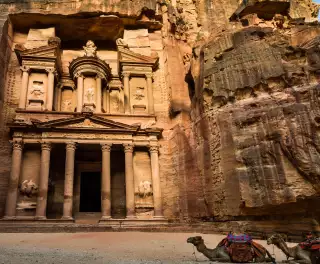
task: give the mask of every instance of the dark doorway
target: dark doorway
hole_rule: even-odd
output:
[[[99,172],[82,172],[81,174],[80,191],[80,212],[101,212],[101,173]]]

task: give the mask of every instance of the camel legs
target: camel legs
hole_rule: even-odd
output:
[[[231,262],[230,258],[210,258],[210,261],[227,262]]]
[[[294,264],[298,263],[299,264],[311,264],[311,261],[306,259],[300,260],[294,260],[296,259],[292,260],[282,261],[285,263]]]

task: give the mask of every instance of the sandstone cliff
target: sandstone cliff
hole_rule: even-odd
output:
[[[309,0],[301,1],[253,1],[223,0],[219,1],[189,0],[145,0],[133,1],[127,0],[89,1],[83,0],[65,1],[53,0],[49,1],[18,1],[14,2],[0,1],[0,26],[1,30],[0,69],[1,133],[0,209],[3,210],[10,165],[10,150],[8,130],[5,125],[13,115],[16,104],[9,99],[14,92],[11,75],[17,74],[7,69],[12,56],[13,29],[18,28],[22,31],[30,24],[57,24],[64,19],[69,19],[71,25],[76,27],[77,37],[86,37],[87,32],[96,32],[100,39],[113,39],[118,35],[111,31],[106,35],[103,30],[114,23],[115,18],[109,18],[102,24],[103,17],[114,16],[120,17],[122,22],[117,24],[120,36],[124,28],[143,24],[151,32],[161,29],[160,34],[153,34],[151,40],[160,57],[160,68],[154,80],[161,84],[159,96],[164,103],[157,109],[158,123],[164,130],[160,153],[162,190],[165,215],[170,219],[184,221],[209,219],[224,220],[285,219],[307,217],[319,217],[320,211],[316,205],[320,200],[320,143],[319,139],[320,111],[319,98],[320,88],[319,81],[320,59],[319,55],[320,27],[317,21],[318,7]],[[71,41],[73,32],[71,27],[59,32]],[[82,24],[76,22],[81,16]]]

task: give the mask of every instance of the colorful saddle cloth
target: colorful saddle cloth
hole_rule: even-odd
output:
[[[249,244],[252,240],[251,236],[250,236],[246,234],[238,235],[228,234],[227,238],[228,242],[233,243],[248,243],[249,241]]]
[[[310,238],[312,239],[307,239],[306,241],[299,243],[299,245],[302,249],[307,250],[320,250],[320,238]]]

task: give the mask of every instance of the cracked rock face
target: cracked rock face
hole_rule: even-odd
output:
[[[3,163],[0,180],[0,216],[4,209],[7,184],[10,172],[10,157],[9,134],[6,125],[16,106],[7,98],[20,92],[7,87],[19,86],[20,69],[7,71],[13,49],[12,42],[14,30],[25,34],[31,26],[40,24],[44,27],[56,25],[55,29],[66,47],[80,40],[90,38],[115,48],[115,39],[127,37],[129,48],[135,48],[137,52],[151,54],[154,50],[159,55],[160,67],[154,77],[154,95],[156,104],[157,127],[164,128],[159,157],[164,213],[167,218],[179,221],[206,219],[231,220],[246,219],[299,219],[303,217],[320,217],[320,151],[320,83],[320,27],[317,21],[318,6],[310,0],[247,1],[231,0],[208,1],[198,0],[123,0],[29,1],[0,2],[1,25],[0,40],[0,79],[1,123],[0,158]],[[133,30],[132,35],[124,36],[125,30]],[[141,34],[138,42],[136,34]]]
[[[220,190],[220,200],[213,201],[212,208],[215,215],[256,215],[271,212],[277,214],[277,207],[296,203],[296,207],[280,214],[311,213],[310,208],[306,206],[309,199],[319,199],[320,193],[319,97],[320,89],[318,73],[319,68],[318,59],[319,47],[318,24],[289,25],[287,29],[274,23],[274,27],[248,25],[234,32],[227,32],[203,45],[199,54],[193,61],[193,76],[196,83],[196,90],[193,98],[194,118],[205,120],[201,128],[198,121],[194,126],[196,137],[203,140],[203,127],[212,131],[204,141],[199,140],[199,149],[205,149],[205,144],[213,145],[217,133],[220,142],[210,149],[210,165],[213,172],[211,178],[220,178],[212,190]],[[317,209],[313,208],[312,213],[318,214]],[[210,130],[215,123],[215,131]]]

